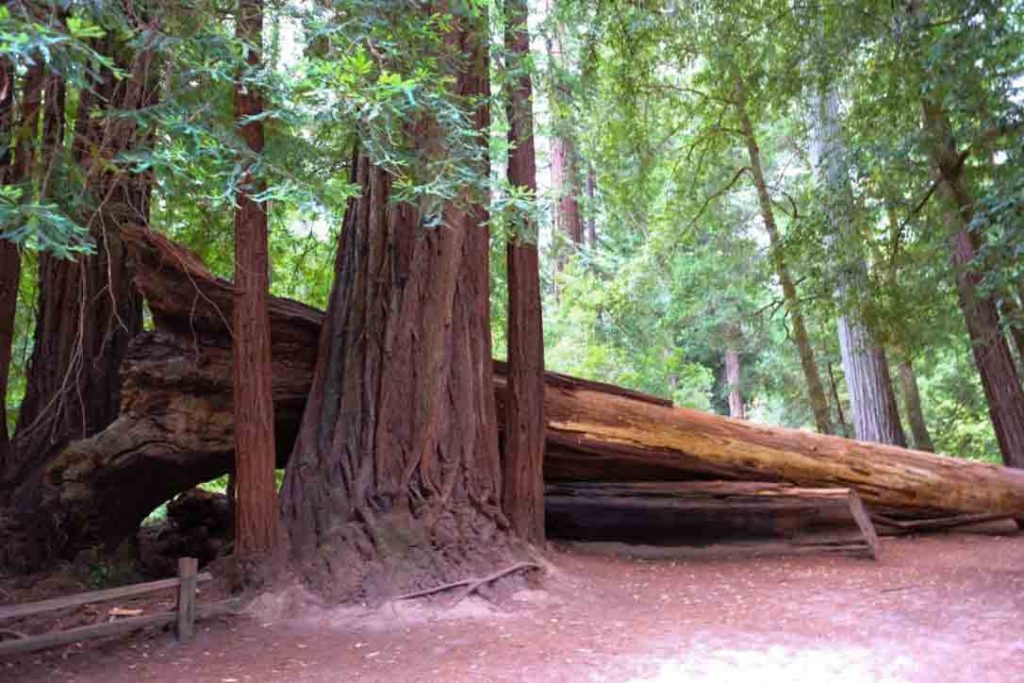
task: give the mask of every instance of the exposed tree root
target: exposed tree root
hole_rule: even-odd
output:
[[[427,589],[401,595],[393,599],[395,602],[434,594],[459,587],[466,587],[448,607],[454,607],[471,594],[477,591],[483,586],[505,576],[521,570],[542,570],[541,565],[533,562],[520,562],[483,577],[477,578],[468,578],[444,584]]]

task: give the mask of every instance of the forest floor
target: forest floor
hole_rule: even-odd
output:
[[[927,537],[883,539],[879,562],[844,555],[811,555],[752,558],[644,559],[561,545],[549,555],[554,568],[541,589],[522,590],[498,608],[473,597],[447,611],[410,602],[376,611],[302,609],[293,617],[276,619],[241,617],[202,623],[195,643],[178,646],[169,634],[141,634],[133,639],[76,647],[0,662],[0,679],[15,681],[100,681],[111,683],[154,681],[403,681],[928,681],[984,683],[1024,680],[1024,537],[958,533]]]

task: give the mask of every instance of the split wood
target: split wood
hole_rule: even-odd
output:
[[[468,578],[444,584],[431,588],[402,595],[394,598],[395,602],[429,595],[460,587],[466,587],[449,606],[449,608],[455,606],[468,596],[483,586],[505,576],[521,570],[543,569],[540,565],[532,562],[520,562],[480,578]]]

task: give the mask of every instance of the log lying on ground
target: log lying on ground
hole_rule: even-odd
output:
[[[71,445],[48,471],[44,502],[38,513],[51,517],[60,554],[88,545],[114,545],[133,531],[146,514],[173,494],[228,471],[232,464],[230,330],[232,297],[231,284],[213,277],[192,253],[156,234],[127,230],[126,241],[134,256],[137,281],[158,329],[136,338],[123,369],[122,416],[103,433]],[[547,372],[544,399],[548,423],[545,477],[548,481],[653,481],[723,479],[785,482],[808,487],[848,487],[857,490],[866,503],[887,514],[920,517],[976,513],[1017,515],[1024,513],[1024,472],[882,445],[864,443],[785,428],[768,427],[671,406],[668,401],[613,386]],[[311,378],[323,313],[293,301],[270,298],[278,456],[288,455]],[[503,366],[496,363],[495,388],[500,402],[504,386]]]
[[[771,541],[802,548],[853,550],[873,558],[877,555],[877,535],[857,493],[847,488],[806,488],[777,483],[697,481],[687,482],[548,483],[544,494],[548,537],[589,542],[623,542],[660,546],[664,545],[705,546],[710,544]]]

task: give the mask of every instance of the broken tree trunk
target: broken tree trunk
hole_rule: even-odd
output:
[[[232,285],[213,277],[193,254],[154,233],[134,229],[124,236],[134,256],[135,282],[148,301],[158,331],[137,336],[122,369],[122,415],[102,433],[71,445],[47,472],[47,503],[38,513],[48,517],[60,533],[49,536],[61,555],[87,544],[113,545],[132,532],[145,515],[172,495],[229,471],[232,463],[231,344],[227,328],[232,309]],[[545,477],[546,481],[661,481],[705,479],[789,482],[803,487],[853,487],[875,510],[915,518],[971,513],[1024,514],[1024,472],[885,445],[864,443],[797,430],[759,425],[672,406],[669,401],[616,387],[549,372],[545,374],[544,404],[546,427]],[[297,302],[269,297],[278,462],[290,452],[311,379],[323,313]],[[499,416],[503,415],[504,364],[495,363],[495,383]]]
[[[546,488],[546,506],[548,530],[552,537],[572,540],[628,542],[652,545],[702,545],[743,541],[785,540],[801,546],[838,547],[863,551],[873,558],[877,556],[877,534],[857,493],[847,488],[807,488],[777,483],[712,481],[708,482],[665,482],[573,483],[549,484]]]

